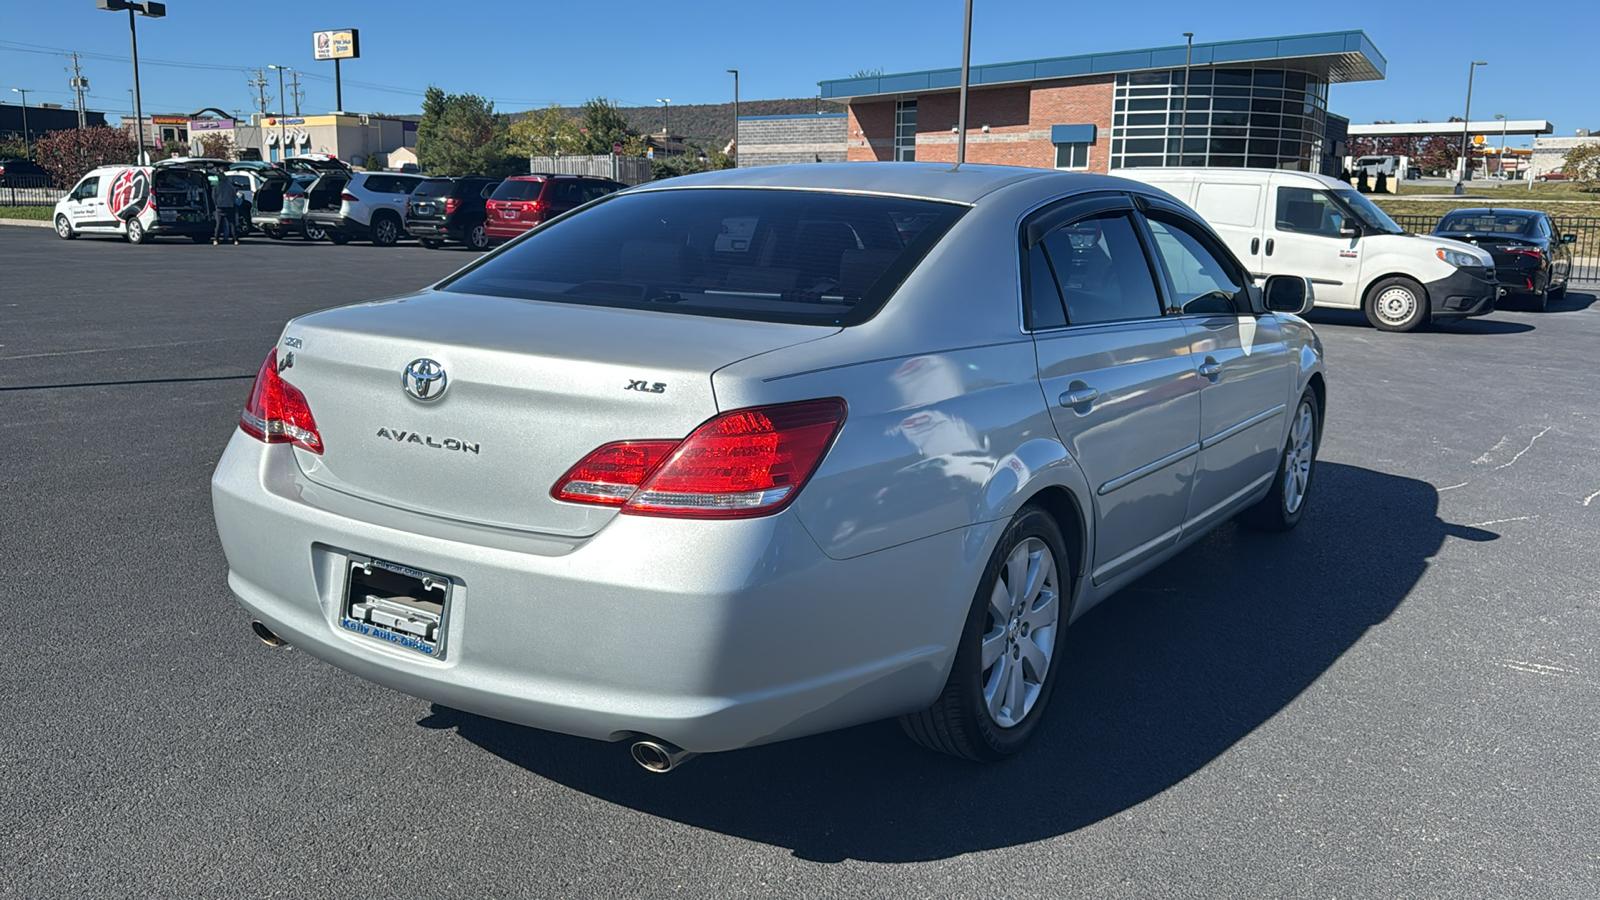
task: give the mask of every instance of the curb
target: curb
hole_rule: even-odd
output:
[[[15,219],[0,217],[0,225],[11,225],[27,227],[36,227],[53,228],[54,226],[52,222],[44,220]]]

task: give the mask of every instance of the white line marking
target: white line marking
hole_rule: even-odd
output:
[[[1532,438],[1527,446],[1506,463],[1496,467],[1496,471],[1510,466],[1515,463],[1518,459],[1527,452],[1532,449],[1534,443],[1542,436],[1553,428],[1553,426],[1546,426],[1544,429]]]
[[[1487,521],[1485,522],[1468,524],[1462,527],[1473,527],[1473,528],[1510,522],[1530,520],[1539,518],[1538,514],[1537,515],[1525,516],[1501,519]]]
[[[1583,506],[1587,507],[1596,497],[1600,497],[1600,489],[1583,499]]]
[[[1502,437],[1498,443],[1472,462],[1477,465],[1489,462],[1493,454],[1504,447],[1507,443],[1509,437]]]
[[[219,338],[202,340],[115,347],[99,348],[52,352],[0,357],[0,362],[61,356],[149,349],[167,348],[209,343],[225,342],[239,339],[233,338]]]
[[[1580,674],[1578,670],[1559,666],[1507,659],[1493,661],[1495,665],[1528,673],[1556,677],[1568,677]]]
[[[1439,492],[1450,490],[1466,486],[1470,482],[1462,482],[1462,483],[1444,487],[1435,489]]]

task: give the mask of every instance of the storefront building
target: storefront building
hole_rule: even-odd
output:
[[[1185,45],[971,67],[966,161],[1105,173],[1113,169],[1156,166],[1226,166],[1325,171],[1336,157],[1330,142],[1328,100],[1330,84],[1383,79],[1387,62],[1363,31],[1194,44],[1187,58]],[[847,103],[847,159],[955,161],[959,73],[958,68],[820,82],[822,99]]]

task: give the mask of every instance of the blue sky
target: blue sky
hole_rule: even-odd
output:
[[[416,112],[427,85],[492,97],[500,110],[519,110],[554,102],[574,105],[596,94],[630,104],[723,102],[732,97],[730,68],[741,69],[741,96],[752,99],[815,96],[817,81],[882,67],[887,73],[959,65],[963,0],[814,0],[808,3],[689,4],[678,3],[539,4],[482,0],[475,2],[170,0],[164,20],[140,19],[141,81],[145,112],[188,112],[207,106],[246,111],[253,107],[245,69],[276,63],[305,70],[303,112],[333,109],[332,64],[311,59],[311,31],[359,27],[364,58],[344,63],[344,106],[351,111]],[[1385,82],[1333,86],[1330,107],[1354,121],[1440,119],[1462,112],[1469,60],[1490,62],[1476,73],[1472,118],[1550,119],[1558,136],[1600,126],[1590,51],[1594,31],[1580,16],[1564,29],[1562,11],[1498,2],[1421,5],[1152,0],[1111,3],[975,0],[973,62],[984,63],[1181,44],[1187,29],[1201,42],[1363,28],[1390,63]],[[91,86],[91,107],[114,115],[130,110],[131,67],[125,15],[98,11],[91,0],[9,2],[0,36],[0,99],[17,102],[13,87],[29,88],[29,101],[72,104],[61,49],[96,55],[82,62]],[[277,94],[276,73],[269,71],[269,93]]]

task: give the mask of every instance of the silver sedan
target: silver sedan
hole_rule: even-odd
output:
[[[582,206],[417,293],[318,312],[290,321],[264,362],[213,481],[214,511],[234,591],[268,644],[288,642],[339,667],[420,698],[512,722],[609,741],[629,740],[641,765],[666,772],[697,752],[732,750],[898,715],[911,738],[933,749],[984,761],[1017,752],[1040,721],[1058,679],[1063,628],[1102,600],[1230,518],[1277,531],[1294,526],[1307,508],[1326,397],[1320,341],[1299,315],[1313,300],[1305,279],[1277,276],[1260,287],[1195,213],[1155,188],[1114,178],[1021,168],[882,163],[741,169],[648,184]]]

